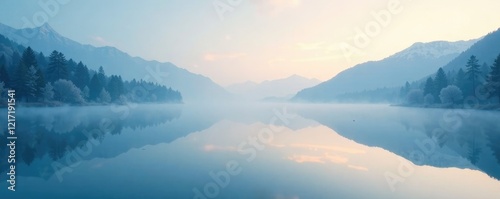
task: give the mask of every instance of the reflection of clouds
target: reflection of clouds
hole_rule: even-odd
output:
[[[327,153],[326,153],[321,156],[303,155],[293,155],[286,158],[293,161],[294,161],[298,163],[312,162],[313,163],[326,163],[331,162],[329,163],[343,164],[348,162],[348,159],[345,157],[340,156],[336,155],[331,155]]]
[[[349,163],[348,167],[356,170],[364,171],[368,171],[368,168],[362,166],[350,165]]]
[[[355,154],[364,154],[367,152],[364,150],[357,149],[344,147],[332,146],[323,145],[309,144],[292,144],[289,146],[296,148],[303,148],[313,150],[315,151],[320,150],[333,151],[346,153]]]

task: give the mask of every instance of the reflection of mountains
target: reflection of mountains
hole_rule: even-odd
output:
[[[217,117],[210,117],[204,118],[195,111],[184,110],[178,105],[143,105],[133,108],[120,107],[116,108],[108,107],[65,107],[45,109],[19,109],[17,113],[17,132],[18,138],[16,142],[17,168],[21,168],[20,175],[39,176],[41,169],[50,168],[53,161],[58,161],[65,165],[69,156],[77,150],[81,150],[91,143],[99,143],[90,147],[90,154],[81,156],[82,160],[87,160],[95,158],[111,158],[126,152],[133,148],[140,148],[145,146],[171,142],[192,132],[207,128],[217,121]],[[0,153],[7,157],[6,139],[1,139]],[[7,169],[6,162],[2,162],[2,172]]]
[[[337,132],[343,136],[365,145],[370,146],[380,147],[395,153],[419,165],[428,165],[438,167],[452,167],[478,169],[497,179],[500,179],[500,125],[498,121],[500,113],[477,111],[468,111],[461,114],[445,110],[414,109],[378,106],[374,108],[362,106],[339,107],[328,108],[314,108],[302,109],[298,111],[303,117],[313,119]]]

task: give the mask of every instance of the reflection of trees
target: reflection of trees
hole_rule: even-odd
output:
[[[17,135],[16,146],[17,154],[20,155],[18,165],[21,161],[30,166],[37,158],[42,158],[47,155],[53,160],[58,160],[64,157],[68,153],[82,146],[82,144],[89,142],[89,136],[86,132],[98,131],[102,133],[93,133],[90,139],[94,139],[102,142],[107,136],[120,134],[124,128],[141,129],[151,126],[156,126],[171,120],[180,116],[180,109],[169,109],[162,111],[156,111],[137,109],[129,114],[125,117],[119,113],[114,113],[105,107],[99,110],[87,111],[80,106],[71,112],[67,111],[57,111],[51,112],[51,109],[46,109],[35,111],[35,114],[29,113],[19,113],[17,116]],[[8,150],[5,139],[0,139],[0,154],[7,154]],[[1,164],[0,172],[7,170],[7,164]]]
[[[499,128],[500,130],[500,125],[497,125],[492,128],[488,128],[485,132],[487,136],[489,141],[488,146],[490,147],[493,152],[494,157],[495,157],[499,165],[500,163],[500,135]]]
[[[34,147],[26,146],[22,155],[22,158],[24,162],[28,165],[30,165],[33,161],[35,157],[35,149]]]
[[[472,138],[468,139],[468,154],[467,158],[469,159],[472,164],[476,165],[479,159],[479,156],[482,150],[481,147],[483,146],[478,143],[477,136],[478,132],[474,131],[472,133]]]

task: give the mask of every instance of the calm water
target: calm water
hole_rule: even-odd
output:
[[[7,190],[6,175],[2,175],[0,198],[25,199],[94,198],[98,199],[139,198],[257,198],[261,199],[382,198],[478,198],[500,199],[500,112],[464,111],[400,108],[383,105],[310,105],[270,104],[205,108],[186,105],[143,105],[128,107],[87,107],[29,108],[19,109],[17,113],[17,181],[15,194]],[[0,140],[2,174],[7,172],[7,152],[5,134]],[[0,120],[6,121],[6,114],[0,114]]]

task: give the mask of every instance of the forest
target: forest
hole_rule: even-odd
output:
[[[407,82],[400,90],[400,96],[405,106],[433,107],[450,108],[467,108],[490,109],[499,109],[500,93],[500,55],[498,55],[491,67],[487,63],[479,64],[480,61],[473,54],[464,65],[457,71],[448,71],[447,73],[441,68],[433,75],[429,76],[424,82],[415,82],[411,83]]]
[[[6,94],[7,90],[12,89],[16,90],[15,96],[17,103],[29,106],[58,106],[67,104],[74,105],[90,105],[109,104],[113,103],[118,104],[123,104],[131,102],[136,103],[182,103],[182,98],[181,93],[168,87],[151,82],[134,79],[130,81],[123,80],[121,76],[115,75],[107,75],[101,65],[97,71],[90,69],[82,62],[77,62],[72,59],[67,60],[64,54],[55,50],[47,57],[41,52],[37,53],[31,47],[27,47],[22,51],[22,54],[17,52],[15,48],[7,49],[12,51],[11,56],[7,58],[8,52],[1,52],[0,61],[0,97],[2,106],[6,106]],[[4,47],[9,45],[13,46],[11,41],[2,36],[0,42]],[[19,45],[17,48],[22,49]]]

